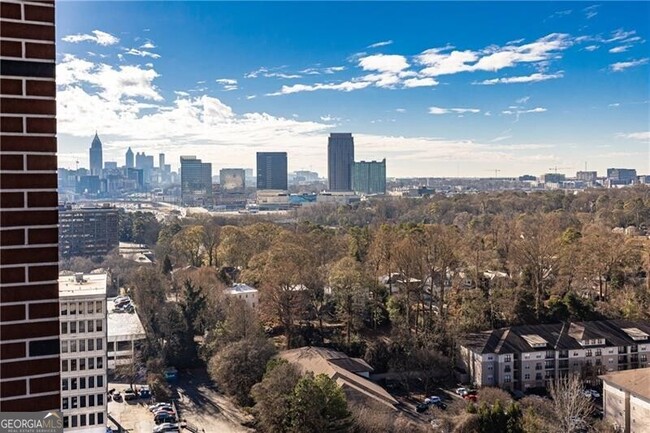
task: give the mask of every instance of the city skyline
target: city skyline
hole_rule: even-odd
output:
[[[436,176],[488,177],[500,169],[500,176],[543,173],[556,166],[569,175],[586,167],[602,174],[607,167],[629,167],[648,173],[648,110],[647,3],[559,3],[476,3],[469,14],[461,15],[467,6],[444,3],[380,4],[340,4],[343,14],[322,3],[171,3],[100,3],[62,4],[57,13],[60,166],[70,168],[87,153],[88,144],[96,128],[104,143],[104,160],[121,161],[127,146],[151,154],[165,153],[176,169],[181,154],[199,154],[216,168],[254,166],[256,151],[282,150],[288,152],[289,170],[307,169],[326,173],[327,137],[331,132],[350,132],[355,136],[357,160],[389,159],[387,177]],[[316,15],[323,18],[307,26],[297,18]]]

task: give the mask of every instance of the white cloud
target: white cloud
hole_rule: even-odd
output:
[[[404,80],[403,86],[406,88],[425,87],[437,86],[440,83],[434,79],[430,77],[424,78],[412,78]]]
[[[520,114],[537,113],[542,113],[547,111],[547,109],[546,108],[538,107],[532,109],[522,110],[517,108],[519,107],[508,107],[512,109],[502,111],[502,114],[511,115],[515,115],[519,116]]]
[[[86,41],[91,41],[103,46],[113,45],[118,43],[120,39],[108,33],[98,30],[94,30],[89,34],[82,34],[68,35],[63,37],[62,40],[66,42],[75,43]]]
[[[258,96],[254,95],[247,95],[246,98],[247,100],[251,100],[256,98]]]
[[[621,45],[623,46],[619,46],[609,49],[608,52],[611,53],[621,53],[626,52],[629,48],[633,47],[630,45]]]
[[[639,132],[623,134],[619,134],[620,137],[629,139],[645,141],[649,141],[650,139],[650,131],[642,131],[644,132]]]
[[[188,97],[191,95],[187,92],[183,91],[174,91],[175,94],[182,97]]]
[[[309,92],[319,90],[334,90],[348,92],[365,88],[372,84],[368,81],[346,81],[339,83],[317,83],[312,85],[298,84],[287,86],[288,85],[283,85],[280,91],[267,94],[267,96],[275,96],[303,92]]]
[[[312,67],[304,69],[299,71],[299,73],[306,75],[333,74],[337,72],[341,72],[347,68],[344,66],[334,66],[322,68]]]
[[[608,43],[615,42],[625,40],[633,37],[636,33],[636,31],[626,31],[622,29],[618,29],[614,31],[613,31],[611,36],[610,38],[605,40],[605,42],[610,42]]]
[[[331,67],[327,67],[323,69],[323,72],[326,74],[332,74],[338,72],[340,72],[346,69],[344,66],[335,66]]]
[[[216,79],[215,81],[220,84],[222,85],[224,91],[228,91],[237,90],[238,88],[236,79],[231,79],[223,78],[221,79]]]
[[[125,53],[131,55],[143,57],[150,57],[156,59],[162,57],[158,54],[150,52],[145,50],[141,50],[133,48],[129,49],[125,49]]]
[[[594,17],[598,14],[598,10],[597,9],[601,6],[599,5],[594,5],[586,7],[582,10],[585,14],[586,19],[590,19]]]
[[[404,56],[398,55],[390,55],[378,54],[365,57],[359,58],[359,65],[363,70],[385,72],[398,73],[409,67],[409,65]]]
[[[629,68],[630,68],[647,64],[650,58],[644,58],[625,62],[620,62],[614,63],[610,65],[610,69],[614,72],[621,72]]]
[[[597,45],[588,45],[590,46],[586,46],[584,49],[590,52],[592,52],[598,49],[600,47]]]
[[[157,47],[150,41],[147,41],[146,43],[140,46],[140,48],[145,49],[152,49]]]
[[[519,104],[524,104],[530,100],[530,96],[527,96],[520,98],[515,101]]]
[[[395,110],[395,111],[401,113],[405,113],[407,110],[403,108],[398,108],[396,109]]]
[[[609,106],[607,107],[610,107],[615,108],[620,106],[622,104],[618,103],[611,103],[607,105]]]
[[[376,48],[390,45],[394,42],[391,40],[386,40],[388,41],[383,41],[372,44],[366,47],[367,48]]]
[[[524,83],[537,82],[544,81],[552,79],[563,78],[563,72],[562,71],[552,74],[536,73],[526,76],[505,77],[486,80],[473,84],[488,85],[501,84]]]
[[[321,116],[320,115],[320,120],[326,122],[336,122],[341,120],[341,118],[333,116],[329,115]]]
[[[479,113],[481,109],[471,108],[444,108],[432,106],[428,109],[429,114],[438,115],[449,114],[456,113],[454,114],[475,113]]]

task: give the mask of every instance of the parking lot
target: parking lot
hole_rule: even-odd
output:
[[[118,431],[118,425],[109,419],[112,417],[123,430],[133,433],[151,433],[155,425],[151,414],[148,409],[149,399],[144,400],[142,399],[126,401],[123,400],[118,402],[111,399],[108,403],[108,408],[109,420],[108,424],[114,431]],[[123,392],[129,385],[110,383],[109,389],[115,388],[118,391]]]

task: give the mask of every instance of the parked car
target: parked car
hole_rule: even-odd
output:
[[[169,432],[180,431],[180,426],[176,423],[164,423],[154,427],[153,432],[156,433]]]
[[[424,403],[420,403],[416,405],[416,412],[421,413],[426,412],[429,408],[429,404]]]
[[[119,391],[112,394],[112,399],[117,402],[122,401],[122,396],[120,392]]]
[[[139,397],[144,399],[152,397],[151,396],[151,392],[149,388],[148,387],[144,387],[139,390]]]
[[[467,394],[463,396],[463,400],[464,399],[467,401],[476,402],[477,400],[477,396],[474,394]]]
[[[157,415],[154,417],[154,423],[158,425],[164,424],[167,423],[176,423],[177,419],[175,415],[173,414],[166,413],[162,413]]]
[[[468,394],[468,390],[466,388],[462,387],[455,389],[456,394],[457,394],[462,397]]]
[[[164,402],[160,402],[149,406],[149,410],[152,412],[157,409],[159,408],[163,408],[168,407],[166,408],[172,409],[172,407],[171,403]]]
[[[154,409],[153,414],[154,416],[161,415],[175,415],[175,413],[173,409],[171,408],[159,408],[155,410]]]
[[[138,398],[138,394],[132,389],[128,389],[124,391],[124,400],[133,400]]]
[[[424,403],[431,405],[431,404],[435,404],[441,402],[442,402],[441,398],[437,396],[431,396],[427,398],[425,398]]]
[[[595,398],[600,398],[601,396],[601,394],[596,390],[592,390],[594,389],[590,390],[591,394],[592,397]]]

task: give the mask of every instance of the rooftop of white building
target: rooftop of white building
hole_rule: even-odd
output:
[[[59,282],[59,294],[60,298],[71,297],[106,295],[107,285],[107,273],[90,274],[76,273],[72,275],[59,275],[58,284]]]
[[[252,293],[256,293],[259,291],[258,290],[248,285],[239,283],[240,284],[235,284],[232,286],[226,289],[226,293],[233,295],[240,294]]]
[[[112,311],[113,298],[108,298],[107,331],[107,336],[109,340],[125,340],[144,339],[146,336],[144,328],[137,313],[117,312]]]

